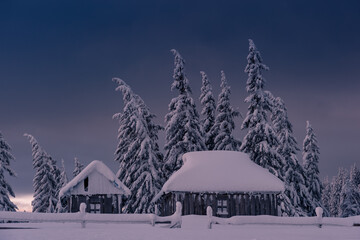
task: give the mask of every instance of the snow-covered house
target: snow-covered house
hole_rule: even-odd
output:
[[[200,152],[190,152],[183,155],[183,166],[169,178],[155,199],[158,205],[162,215],[171,215],[175,210],[175,205],[176,201],[180,201],[183,205],[183,215],[193,214],[206,215],[206,206],[211,206],[213,210],[213,214],[217,216],[230,217],[236,215],[278,215],[277,205],[278,207],[277,197],[284,189],[284,183],[266,169],[265,169],[251,161],[246,153],[231,151],[202,151]]]
[[[130,190],[121,182],[116,178],[114,173],[101,161],[97,160],[93,161],[85,168],[73,179],[60,190],[59,197],[62,198],[67,197],[69,212],[79,212],[79,207],[82,202],[86,203],[86,212],[93,213],[121,213],[122,201],[123,197],[130,196]]]

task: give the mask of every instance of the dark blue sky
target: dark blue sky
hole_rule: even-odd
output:
[[[220,70],[224,70],[232,89],[232,104],[245,114],[247,105],[242,102],[246,96],[245,87],[246,75],[244,71],[248,49],[248,38],[252,38],[261,52],[265,63],[271,70],[263,75],[267,78],[267,88],[275,95],[284,98],[300,147],[305,134],[305,121],[310,120],[317,134],[321,153],[320,160],[321,176],[334,175],[339,166],[349,167],[354,162],[360,163],[359,155],[360,117],[359,105],[360,77],[360,2],[355,1],[92,1],[5,1],[0,2],[0,129],[13,150],[17,162],[12,165],[19,177],[11,181],[16,194],[31,193],[33,173],[30,145],[22,135],[26,132],[34,135],[49,154],[58,160],[64,158],[68,172],[72,172],[74,156],[86,164],[95,159],[102,160],[116,172],[118,167],[113,161],[118,124],[110,117],[123,108],[121,94],[115,92],[112,77],[121,77],[139,94],[158,117],[157,122],[162,123],[169,101],[175,94],[170,91],[173,67],[173,57],[169,50],[175,47],[187,61],[186,70],[193,92],[193,96],[197,101],[201,83],[200,70],[207,73],[217,95],[220,82]],[[238,118],[236,135],[242,139],[245,133],[239,130],[242,120]],[[164,143],[162,133],[160,144]]]

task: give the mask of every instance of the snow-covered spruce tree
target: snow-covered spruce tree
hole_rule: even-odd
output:
[[[283,100],[279,97],[271,99],[272,105],[272,111],[271,118],[273,127],[278,139],[278,144],[277,148],[278,153],[282,156],[284,160],[284,164],[280,172],[281,173],[280,178],[286,182],[285,177],[286,173],[290,167],[294,168],[293,167],[299,164],[298,160],[296,155],[299,150],[297,141],[293,133],[292,125],[288,118],[287,109]],[[299,182],[305,185],[304,179]]]
[[[156,116],[152,114],[141,98],[133,92],[129,86],[121,79],[115,78],[114,81],[118,84],[117,91],[121,91],[123,95],[124,105],[123,112],[114,115],[119,121],[118,139],[119,141],[115,154],[115,161],[119,162],[120,166],[116,176],[130,189],[132,194],[126,201],[124,207],[124,212],[129,213],[148,213],[154,211],[151,201],[159,191],[164,181],[161,174],[161,165],[163,156],[159,150],[157,139],[158,131],[162,129],[159,125],[155,124],[153,120]]]
[[[61,174],[61,170],[58,168],[56,160],[54,159],[50,156],[49,161],[51,173],[52,174],[54,179],[55,179],[55,191],[56,203],[57,205],[59,193],[62,187],[59,183],[60,183]],[[56,205],[54,206],[54,210],[56,213]]]
[[[16,173],[11,169],[10,164],[14,159],[13,155],[10,153],[11,149],[10,145],[6,142],[1,132],[0,133],[0,211],[16,211],[17,207],[10,199],[10,196],[15,197],[15,195],[11,187],[7,181],[5,179],[5,175],[6,171],[10,176],[16,176]]]
[[[299,150],[296,139],[293,134],[292,125],[288,119],[287,110],[282,99],[278,97],[272,100],[273,105],[272,110],[271,120],[279,142],[277,149],[278,153],[282,156],[285,162],[280,172],[281,174],[279,178],[283,180],[285,184],[285,191],[284,193],[290,201],[290,204],[285,202],[284,205],[289,204],[288,208],[284,209],[283,215],[292,216],[305,216],[308,208],[312,206],[312,200],[306,187],[305,182],[304,171],[302,167],[299,163],[296,155]]]
[[[165,148],[165,160],[163,170],[167,179],[174,171],[179,169],[182,165],[182,155],[187,152],[196,151],[201,151],[206,149],[204,138],[204,135],[200,124],[199,117],[193,98],[191,96],[191,91],[188,80],[185,74],[184,69],[185,61],[175,49],[171,50],[175,57],[174,66],[174,72],[173,77],[174,81],[171,86],[171,90],[179,90],[179,95],[171,100],[169,107],[169,112],[165,117],[165,132],[166,136],[164,150]]]
[[[326,212],[330,212],[330,208],[331,190],[331,184],[328,179],[328,177],[326,177],[323,181],[322,183],[322,187],[321,202],[324,209],[326,209]],[[328,214],[326,215],[330,216],[330,214]]]
[[[340,217],[344,217],[355,216],[360,214],[360,194],[358,190],[355,185],[354,179],[353,179],[349,176],[347,176],[344,180],[344,181],[340,195],[339,207],[339,211],[338,216]]]
[[[73,177],[75,177],[84,169],[84,165],[79,161],[77,157],[75,157],[74,160],[74,164],[75,166],[73,172]]]
[[[207,76],[205,72],[201,71],[200,73],[202,77],[202,82],[201,93],[200,98],[199,98],[202,106],[202,110],[201,113],[203,117],[204,118],[200,121],[202,126],[205,138],[205,143],[208,150],[213,150],[214,146],[214,137],[210,134],[210,130],[211,130],[215,122],[215,113],[216,109],[215,100],[212,92],[212,88]]]
[[[303,142],[303,165],[305,173],[306,179],[306,185],[312,199],[311,200],[313,204],[312,208],[308,208],[308,212],[314,213],[316,207],[321,206],[321,197],[322,187],[321,182],[319,178],[319,170],[318,166],[319,162],[319,148],[317,144],[317,139],[313,129],[308,120],[306,123],[306,134],[305,138]]]
[[[354,193],[353,195],[355,199],[355,200],[358,204],[357,206],[357,210],[356,215],[360,215],[360,171],[357,167],[355,163],[351,168],[350,171],[350,183],[354,189]]]
[[[58,185],[58,190],[60,191],[62,187],[64,187],[68,182],[67,174],[66,174],[64,161],[62,158],[61,164],[62,164],[61,166],[59,178]],[[56,212],[63,213],[68,211],[67,209],[67,205],[66,198],[59,198],[56,207]]]
[[[340,198],[341,192],[346,178],[348,174],[346,170],[342,168],[339,168],[337,176],[334,177],[331,184],[331,193],[330,204],[330,208],[329,210],[332,217],[336,217],[339,216]]]
[[[358,167],[357,167],[355,163],[351,168],[350,171],[350,178],[353,183],[356,189],[357,188],[360,192],[360,171]]]
[[[282,158],[276,150],[278,143],[277,138],[272,126],[268,121],[268,116],[271,112],[271,93],[264,90],[265,80],[262,75],[262,70],[268,70],[268,67],[262,63],[262,58],[254,43],[250,38],[249,43],[249,53],[247,57],[248,63],[244,71],[248,74],[247,84],[246,89],[249,95],[245,100],[249,105],[247,114],[242,124],[241,129],[248,131],[243,140],[240,150],[248,154],[249,154],[251,160],[263,167],[269,169],[270,172],[279,177],[281,177],[281,170],[284,163]]]
[[[234,118],[239,116],[239,112],[233,109],[230,104],[230,97],[231,93],[230,86],[228,86],[225,74],[222,70],[221,73],[221,91],[219,95],[216,109],[217,113],[213,127],[211,129],[211,135],[214,140],[214,146],[213,150],[221,150],[238,151],[241,145],[240,141],[234,138],[232,134],[235,127]]]
[[[301,212],[302,211],[298,209],[293,206],[289,197],[283,192],[284,193],[279,194],[277,199],[278,203],[279,210],[281,214],[281,216],[300,216],[305,215],[305,214]],[[299,214],[300,213],[302,214]]]
[[[350,174],[345,176],[343,182],[342,191],[341,189],[339,204],[339,214],[337,214],[341,217],[346,217],[351,216],[360,215],[360,191],[359,187],[360,181],[360,172],[354,163],[350,170]]]
[[[35,176],[33,180],[34,194],[34,199],[32,202],[33,209],[31,210],[34,212],[46,212],[50,213],[55,211],[55,208],[57,204],[57,190],[58,192],[57,182],[58,176],[53,175],[56,171],[54,168],[54,161],[41,147],[33,136],[29,134],[24,134],[24,136],[28,138],[32,147],[33,167],[35,171]]]

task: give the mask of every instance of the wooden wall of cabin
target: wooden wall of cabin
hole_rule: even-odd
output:
[[[119,196],[117,195],[106,195],[102,194],[102,195],[98,194],[100,195],[93,195],[89,196],[81,195],[71,195],[70,200],[68,201],[70,212],[78,212],[80,208],[80,205],[83,201],[86,205],[86,212],[90,212],[90,204],[100,204],[100,213],[119,213],[119,206],[118,202],[119,200]],[[113,198],[115,198],[115,201],[113,201]]]
[[[162,216],[167,216],[172,215],[175,211],[176,201],[180,201],[182,204],[182,215],[188,215],[192,214],[199,215],[206,215],[206,210],[207,206],[211,206],[213,210],[213,216],[228,217],[239,215],[271,215],[276,216],[278,212],[277,207],[277,195],[273,193],[265,194],[257,193],[259,194],[237,193],[226,194],[198,193],[191,193],[177,192],[175,193],[169,193],[163,196],[158,203],[160,206]],[[227,213],[223,214],[218,214],[218,200],[226,200],[227,209]]]

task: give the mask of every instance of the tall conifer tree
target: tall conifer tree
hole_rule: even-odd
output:
[[[302,216],[307,215],[308,208],[312,206],[312,199],[306,187],[304,172],[303,168],[299,163],[296,155],[299,150],[296,139],[293,134],[292,125],[288,119],[287,110],[282,99],[278,97],[272,100],[273,104],[273,112],[271,117],[275,132],[276,132],[279,142],[277,149],[278,153],[284,158],[284,164],[281,169],[279,178],[283,180],[285,184],[285,193],[290,202],[286,215],[291,216]]]
[[[360,192],[360,171],[356,164],[355,164],[351,167],[350,172],[350,178],[353,183],[356,189],[357,188]]]
[[[202,77],[202,85],[201,90],[200,101],[202,106],[202,110],[201,113],[203,117],[201,121],[201,125],[202,125],[205,138],[205,140],[206,146],[208,150],[212,150],[214,147],[214,138],[212,134],[211,136],[211,130],[215,122],[215,116],[216,106],[214,97],[212,92],[212,88],[207,76],[205,72],[201,71],[200,73]]]
[[[339,207],[339,211],[338,216],[340,217],[344,217],[355,216],[360,214],[360,193],[358,189],[356,188],[354,180],[351,176],[347,176],[344,180],[344,181],[340,195]]]
[[[233,133],[234,128],[235,130],[235,125],[234,118],[239,116],[239,112],[233,109],[230,104],[230,99],[231,91],[226,79],[225,73],[221,70],[221,91],[218,97],[218,101],[216,109],[217,113],[214,124],[211,130],[211,134],[214,140],[214,146],[213,150],[221,150],[238,151],[241,145],[240,141],[234,138]]]
[[[337,176],[334,177],[331,184],[331,190],[330,207],[329,211],[330,211],[331,216],[335,217],[339,216],[340,199],[342,188],[344,184],[347,177],[348,173],[345,169],[341,168],[339,168]]]
[[[24,134],[24,136],[28,138],[32,147],[33,167],[35,171],[35,176],[33,180],[34,194],[34,198],[32,202],[33,209],[31,210],[34,212],[46,212],[50,213],[54,212],[56,207],[58,198],[57,195],[58,188],[57,183],[58,176],[53,174],[56,173],[56,169],[54,169],[54,161],[41,147],[33,136],[29,134]]]
[[[61,188],[65,186],[68,182],[67,174],[66,174],[64,161],[62,158],[61,165],[60,174],[58,183],[59,189],[58,187],[60,193]],[[66,198],[60,199],[62,198],[59,198],[56,207],[56,212],[62,213],[67,212],[67,205]]]
[[[196,109],[195,103],[191,95],[191,91],[188,80],[184,72],[185,61],[175,49],[171,50],[175,57],[174,66],[173,82],[170,89],[179,91],[179,96],[172,99],[169,105],[169,112],[165,117],[165,124],[166,122],[165,131],[166,136],[165,143],[165,161],[163,169],[167,179],[174,171],[179,169],[182,165],[182,155],[187,152],[196,151],[201,151],[206,149],[204,138],[199,119],[199,115]]]
[[[318,166],[319,162],[319,149],[316,136],[313,129],[307,120],[306,127],[306,135],[303,144],[303,163],[306,179],[306,185],[312,199],[313,205],[313,209],[309,209],[309,212],[314,212],[316,207],[321,206],[321,198],[322,186],[321,182],[319,178],[319,170]]]
[[[79,161],[77,157],[75,157],[74,160],[74,164],[73,177],[75,177],[84,169],[84,165]]]
[[[244,71],[248,74],[246,89],[249,95],[244,101],[249,104],[248,111],[241,128],[248,131],[243,140],[240,150],[248,154],[249,154],[251,160],[263,167],[269,169],[269,171],[279,177],[281,176],[281,171],[283,163],[282,157],[278,153],[276,149],[278,145],[278,141],[272,126],[268,121],[268,116],[271,112],[271,93],[264,90],[265,80],[262,75],[262,72],[269,69],[263,62],[260,53],[257,49],[253,41],[250,38],[249,43],[249,53],[247,57],[248,63]]]
[[[356,165],[355,164],[351,167],[349,175],[345,175],[343,182],[339,201],[338,216],[342,217],[346,217],[360,215],[360,172]]]
[[[321,201],[322,205],[326,210],[326,212],[329,213],[325,216],[330,216],[330,208],[331,190],[331,182],[330,184],[329,180],[327,176],[322,183],[322,188]]]
[[[148,213],[154,211],[151,201],[159,191],[163,182],[161,171],[162,156],[157,143],[157,133],[162,127],[152,122],[155,115],[151,113],[149,109],[141,98],[133,92],[129,86],[121,79],[115,78],[114,81],[118,84],[117,91],[121,91],[123,95],[124,105],[124,109],[122,113],[114,115],[119,121],[120,126],[118,133],[119,144],[115,153],[116,157],[115,160],[119,162],[120,166],[116,176],[130,189],[132,194],[125,202],[124,211],[128,213]]]
[[[11,176],[15,177],[16,173],[11,169],[10,164],[14,159],[13,155],[10,153],[11,149],[10,145],[6,142],[1,132],[0,133],[0,211],[16,211],[17,207],[10,199],[10,196],[15,197],[15,194],[10,185],[5,179],[5,173],[9,174]]]

